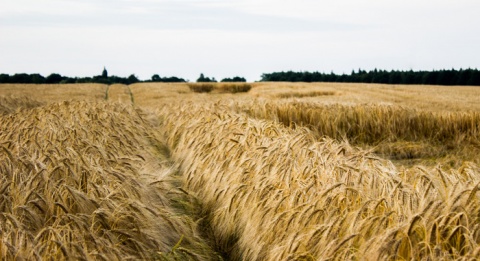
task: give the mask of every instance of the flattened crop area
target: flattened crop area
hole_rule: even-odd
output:
[[[325,259],[346,260],[381,260],[428,259],[435,260],[473,258],[480,254],[480,235],[478,215],[480,208],[478,191],[480,179],[479,168],[473,164],[465,164],[461,168],[447,171],[437,168],[415,167],[399,171],[390,161],[379,158],[367,151],[355,148],[344,142],[339,142],[327,137],[319,140],[309,130],[302,128],[291,129],[277,122],[250,118],[247,114],[230,111],[231,105],[215,103],[209,106],[195,104],[166,107],[158,113],[164,122],[162,127],[167,136],[172,156],[180,165],[186,188],[197,196],[202,203],[217,242],[217,247],[236,260],[321,260]]]

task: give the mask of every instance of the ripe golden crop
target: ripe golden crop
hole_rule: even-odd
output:
[[[325,138],[319,141],[305,128],[292,129],[271,121],[253,119],[244,114],[239,114],[229,110],[230,106],[221,104],[209,105],[184,104],[179,106],[165,107],[160,114],[174,159],[180,162],[186,189],[193,192],[203,202],[220,249],[229,250],[232,257],[239,260],[277,260],[304,259],[308,260],[329,259],[347,260],[354,259],[383,260],[410,259],[455,259],[463,257],[472,258],[480,253],[480,233],[477,216],[480,209],[478,187],[480,181],[479,168],[475,165],[464,165],[461,169],[448,171],[418,167],[400,171],[390,162],[379,158],[366,151],[353,148],[348,144]]]
[[[480,116],[475,94],[479,91],[471,87],[387,86],[383,85],[262,83],[247,84],[249,92],[237,93],[232,84],[213,84],[211,93],[197,94],[186,84],[145,83],[132,85],[103,85],[47,86],[1,86],[0,111],[0,259],[70,259],[249,260],[472,260],[480,256],[480,169],[478,165]],[[32,99],[21,98],[33,87]],[[424,99],[428,93],[433,99]]]
[[[194,203],[172,182],[176,180],[175,169],[165,154],[167,150],[144,118],[141,111],[119,104],[78,102],[61,102],[31,109],[23,109],[0,117],[0,259],[41,259],[86,259],[169,259],[173,257],[180,259],[212,259],[213,252],[199,236],[192,216],[182,210],[177,205],[189,205]]]

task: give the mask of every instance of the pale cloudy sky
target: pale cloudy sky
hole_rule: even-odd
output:
[[[201,73],[219,80],[225,77],[242,76],[251,81],[259,80],[262,73],[291,70],[349,73],[354,69],[380,69],[421,70],[461,68],[480,68],[480,0],[256,0],[31,0],[0,0],[0,73],[39,73],[45,76],[53,72],[68,76],[91,76],[100,74],[105,65],[110,74],[121,76],[136,75],[141,79],[148,79],[154,74],[180,77],[195,81]]]

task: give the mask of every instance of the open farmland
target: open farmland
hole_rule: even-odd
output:
[[[0,85],[0,259],[56,259],[265,260],[440,260],[473,259],[480,255],[480,160],[480,89],[476,87],[415,86],[317,83],[254,83],[248,92],[232,93],[227,86],[214,85],[210,93],[197,93],[187,84],[142,83],[130,85]]]

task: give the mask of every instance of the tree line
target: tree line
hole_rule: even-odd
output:
[[[352,71],[351,74],[341,74],[314,72],[295,72],[291,71],[283,72],[277,72],[262,74],[261,81],[274,81],[297,82],[344,82],[367,83],[400,84],[414,84],[437,85],[480,85],[480,71],[476,69],[471,69],[422,71],[398,71],[394,70],[390,71],[374,69],[376,70],[367,71],[358,69],[358,71]]]
[[[60,84],[83,83],[117,84],[131,84],[141,82],[163,82],[167,83],[188,82],[187,80],[175,76],[169,77],[162,77],[157,74],[155,74],[148,80],[141,81],[133,74],[128,77],[109,76],[105,67],[101,75],[90,77],[71,77],[63,76],[57,73],[53,73],[45,77],[39,74],[32,74],[20,73],[12,75],[4,74],[0,74],[0,83],[38,84]],[[246,78],[236,76],[235,77],[222,79],[221,82],[246,82]],[[203,72],[197,80],[197,82],[218,82],[213,78],[205,77]]]
[[[202,72],[197,80],[197,82],[201,82],[205,83],[212,82],[217,82],[217,81],[214,77],[212,78],[204,76],[204,75]],[[246,79],[242,77],[236,76],[235,77],[229,78],[225,78],[220,81],[222,82],[246,82]]]
[[[33,84],[59,84],[82,83],[90,83],[113,84],[131,84],[141,82],[186,82],[184,79],[175,77],[161,77],[157,74],[152,76],[151,80],[143,81],[140,80],[133,74],[128,77],[110,76],[104,74],[96,76],[90,77],[71,77],[63,76],[59,74],[53,73],[45,77],[39,74],[31,74],[21,73],[19,74],[10,75],[6,74],[0,74],[0,83],[10,83]]]
[[[261,82],[270,81],[274,82],[278,81],[291,82],[344,82],[367,83],[400,84],[448,85],[469,85],[480,86],[480,71],[477,69],[472,69],[420,71],[376,70],[367,71],[359,69],[358,71],[353,71],[349,74],[340,74],[317,72],[294,72],[294,71],[266,73],[261,75]],[[0,83],[42,84],[77,83],[126,84],[131,84],[141,82],[166,82],[170,83],[181,82],[187,82],[189,81],[178,77],[162,77],[155,73],[149,80],[140,81],[134,74],[127,77],[110,76],[104,67],[102,74],[91,77],[69,77],[54,73],[45,77],[39,74],[32,74],[20,73],[11,75],[5,74],[0,74]],[[245,78],[237,76],[223,79],[220,82],[246,82]],[[218,82],[215,78],[206,77],[202,72],[196,82]]]

